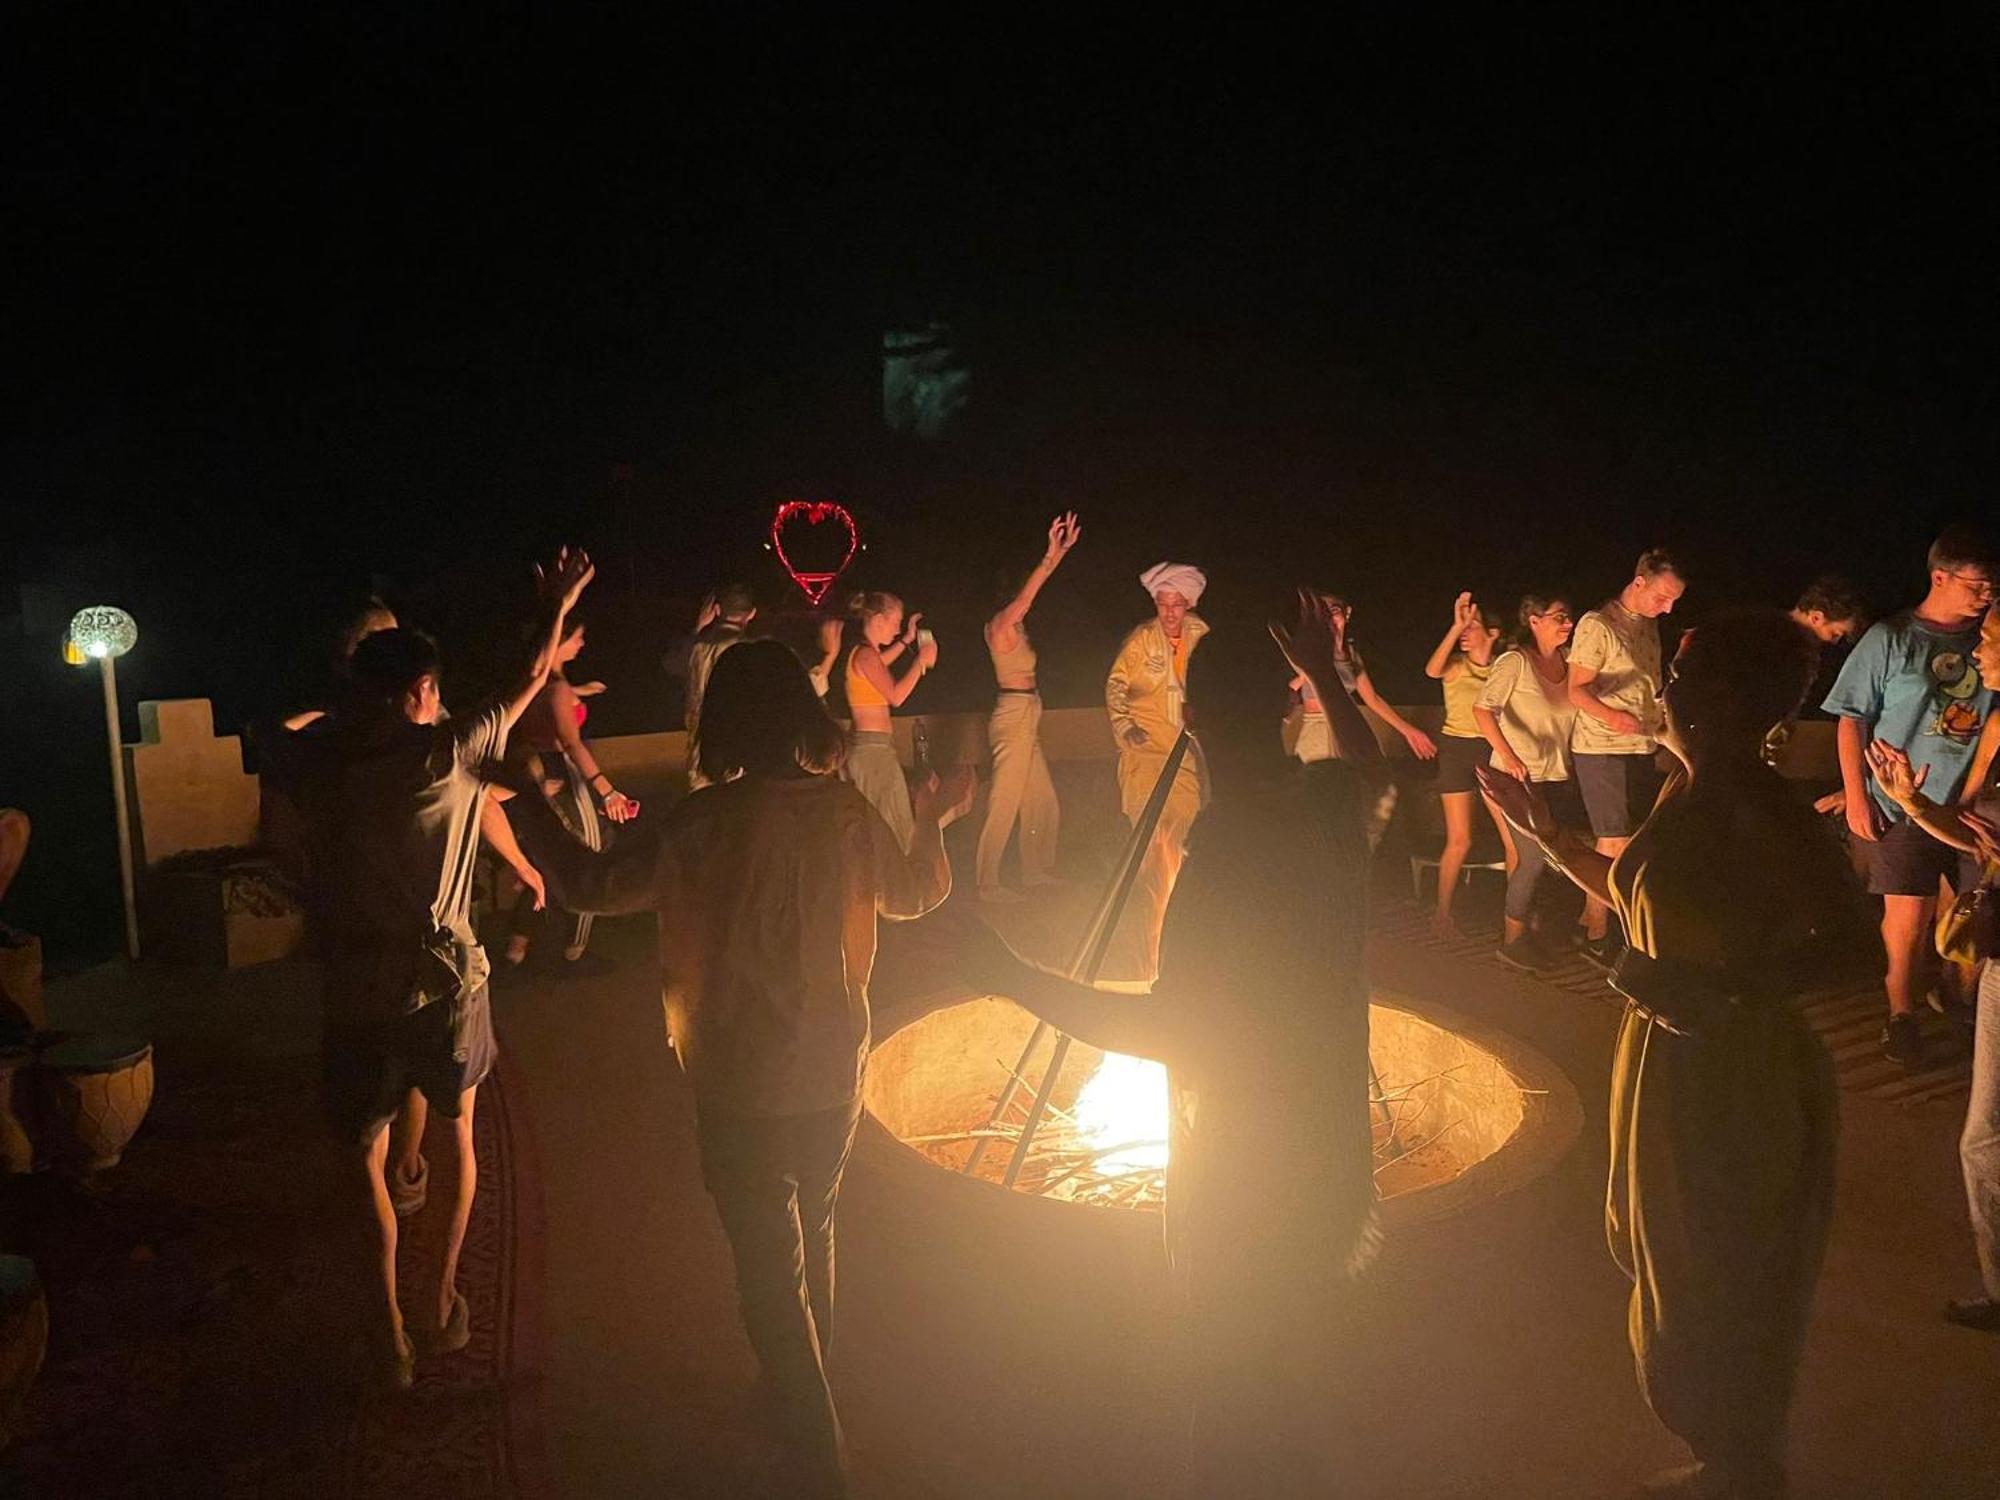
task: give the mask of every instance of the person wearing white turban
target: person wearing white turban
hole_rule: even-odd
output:
[[[1141,573],[1139,581],[1153,599],[1155,616],[1130,632],[1112,665],[1105,687],[1106,704],[1119,753],[1118,777],[1122,809],[1128,820],[1138,820],[1181,732],[1188,660],[1208,627],[1192,610],[1207,586],[1205,574],[1193,565],[1163,561]],[[1186,838],[1204,802],[1204,780],[1197,746],[1192,746],[1179,767],[1140,871],[1140,885],[1150,905],[1145,958],[1148,977],[1157,972],[1159,933],[1183,858]]]

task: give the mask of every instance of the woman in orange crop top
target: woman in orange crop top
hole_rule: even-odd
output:
[[[920,612],[906,616],[902,599],[888,593],[872,592],[855,595],[849,605],[860,639],[848,652],[843,676],[851,722],[847,757],[841,773],[877,809],[907,852],[914,825],[908,786],[891,737],[890,711],[905,702],[920,679],[937,661],[937,647],[927,632],[919,633]],[[899,679],[891,671],[891,666],[915,646],[914,663]]]
[[[977,845],[976,866],[980,898],[987,901],[1018,901],[1018,895],[1000,884],[1000,867],[1005,848],[1017,820],[1020,827],[1020,882],[1026,888],[1051,883],[1059,823],[1059,805],[1039,738],[1042,703],[1037,690],[1037,655],[1026,631],[1026,618],[1040,590],[1081,535],[1074,511],[1057,517],[1049,527],[1045,555],[985,626],[984,635],[996,677],[997,700],[988,726],[993,765],[986,819]]]
[[[512,737],[511,753],[524,761],[530,776],[548,798],[566,827],[585,847],[596,850],[602,847],[598,797],[604,817],[621,824],[638,816],[639,804],[616,790],[601,769],[581,733],[588,711],[585,699],[603,691],[602,683],[570,684],[564,672],[585,646],[585,626],[574,618],[544,687],[521,717]],[[506,958],[509,965],[520,965],[528,957],[536,924],[538,893],[525,886],[515,904]],[[592,916],[564,914],[570,925],[563,956],[572,963],[583,958],[591,934]]]

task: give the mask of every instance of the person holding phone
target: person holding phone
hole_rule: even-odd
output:
[[[906,613],[902,599],[883,591],[854,594],[849,610],[860,639],[848,652],[844,676],[850,719],[847,753],[841,773],[878,811],[907,852],[914,826],[907,780],[893,744],[890,710],[903,704],[937,659],[937,645],[930,632],[920,628],[922,612]],[[913,662],[898,678],[890,668],[907,655]]]

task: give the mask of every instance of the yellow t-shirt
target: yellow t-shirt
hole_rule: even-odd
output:
[[[1476,739],[1483,737],[1473,713],[1473,709],[1492,671],[1492,662],[1482,665],[1461,653],[1452,658],[1441,681],[1445,709],[1442,731],[1446,736]]]

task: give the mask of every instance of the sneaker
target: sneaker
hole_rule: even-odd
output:
[[[1546,974],[1555,964],[1555,960],[1542,946],[1534,933],[1528,932],[1497,949],[1494,956],[1502,964],[1519,972],[1535,975]]]
[[[1982,1297],[1966,1300],[1953,1300],[1947,1304],[1944,1315],[1947,1321],[1959,1326],[1983,1332],[2000,1333],[2000,1301],[1991,1298]]]
[[[1886,1060],[1900,1067],[1908,1068],[1916,1065],[1920,1061],[1923,1051],[1922,1029],[1915,1016],[1910,1014],[1892,1014],[1884,1028],[1882,1036],[1882,1052]]]
[[[1592,965],[1608,973],[1615,969],[1622,955],[1625,945],[1621,936],[1613,934],[1608,930],[1597,938],[1586,938],[1578,948],[1579,954]]]

